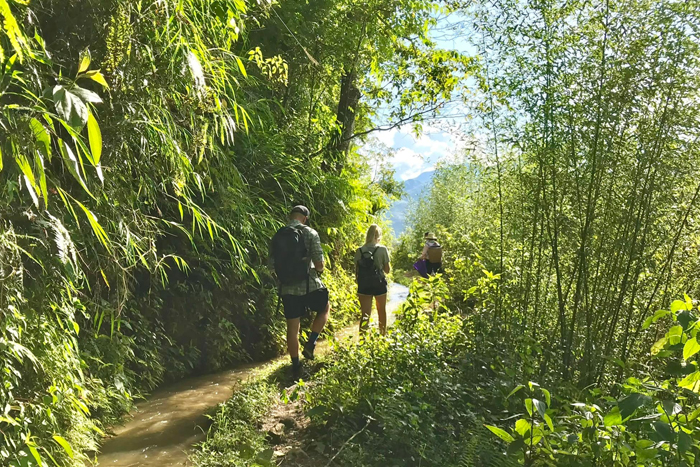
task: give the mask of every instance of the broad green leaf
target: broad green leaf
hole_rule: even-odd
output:
[[[67,93],[65,88],[61,85],[56,85],[53,90],[53,98],[55,107],[59,116],[64,120],[69,121],[72,110],[72,100]]]
[[[618,425],[622,424],[622,419],[619,408],[618,406],[615,406],[605,415],[604,420],[604,424],[609,427]]]
[[[546,413],[543,417],[551,432],[555,431],[554,430],[553,423],[551,417],[547,414]]]
[[[77,87],[70,91],[59,85],[53,89],[53,99],[58,115],[74,129],[80,132],[87,122],[88,116],[88,109],[84,102],[75,92]]]
[[[530,430],[531,426],[529,421],[525,419],[520,419],[516,421],[515,426],[515,431],[523,437],[527,436],[526,435]]]
[[[679,386],[697,393],[700,393],[700,371],[696,371],[689,374],[678,383]]]
[[[525,441],[523,438],[519,438],[514,441],[508,445],[506,453],[508,455],[515,455],[522,450],[525,446]]]
[[[621,399],[618,403],[619,411],[622,419],[625,419],[630,416],[639,408],[652,402],[651,397],[638,393],[633,393]]]
[[[657,310],[654,314],[654,315],[647,318],[644,323],[642,328],[644,329],[648,329],[651,325],[663,317],[669,315],[671,311],[665,310]]]
[[[542,391],[545,396],[545,400],[548,407],[552,406],[551,405],[551,396],[550,392],[546,389],[542,388],[539,389]]]
[[[663,337],[657,341],[652,347],[651,350],[651,354],[654,355],[658,354],[665,346],[668,342],[668,338],[667,337]]]
[[[77,86],[73,86],[69,92],[79,97],[83,102],[90,103],[102,103],[102,100],[100,96],[94,92]]]
[[[700,351],[700,345],[695,336],[686,342],[684,346],[683,353],[683,359],[687,360],[698,352]]]
[[[110,88],[109,87],[104,77],[99,70],[93,70],[95,71],[91,71],[87,72],[85,76],[91,79],[101,85],[106,89]]]
[[[681,342],[683,333],[683,328],[681,325],[677,325],[670,328],[667,334],[668,339],[670,345],[675,345]]]
[[[509,443],[513,442],[514,438],[508,433],[502,429],[495,426],[488,425],[484,425],[484,426],[497,436],[503,440]]]
[[[690,450],[693,445],[693,439],[681,429],[678,434],[678,442],[677,444],[679,452],[684,453]]]
[[[270,448],[269,448],[257,453],[256,458],[257,461],[262,462],[269,465],[274,455],[274,450]]]
[[[71,459],[75,458],[73,452],[72,448],[68,442],[62,437],[58,435],[54,435],[53,438],[64,450]]]
[[[657,433],[663,440],[671,442],[675,441],[675,433],[672,427],[667,423],[666,423],[660,421],[656,421],[651,424]]]
[[[544,402],[537,399],[532,399],[532,402],[534,406],[537,410],[539,414],[543,417],[546,411],[547,407],[547,406]]]
[[[508,399],[519,391],[523,389],[526,386],[522,385],[519,385],[513,389],[508,395],[506,399]]]
[[[98,122],[90,111],[88,111],[88,119],[87,124],[90,149],[94,165],[97,166],[100,162],[103,144],[102,137]]]
[[[526,409],[529,415],[532,416],[533,412],[533,400],[530,398],[529,398],[524,401]]]
[[[675,313],[681,310],[689,309],[687,307],[687,306],[686,302],[681,300],[675,300],[671,303],[670,310],[671,313]]]

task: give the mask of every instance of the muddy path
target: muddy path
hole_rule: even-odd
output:
[[[98,456],[99,466],[130,467],[188,466],[187,451],[196,443],[203,441],[206,437],[205,428],[209,424],[205,415],[209,409],[229,399],[234,389],[238,384],[252,375],[254,371],[274,361],[274,360],[246,365],[222,372],[183,380],[158,390],[146,400],[138,403],[132,414],[131,420],[120,426],[113,427],[114,436],[105,441]],[[395,319],[395,312],[408,295],[408,289],[398,284],[391,284],[389,292],[389,300],[387,310],[389,326]],[[346,338],[357,334],[356,325],[341,330],[338,338]],[[321,353],[327,351],[328,345],[323,341],[317,351]]]

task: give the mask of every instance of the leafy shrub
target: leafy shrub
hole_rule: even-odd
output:
[[[213,423],[206,441],[192,454],[191,459],[195,464],[202,467],[227,466],[231,467],[264,466],[272,466],[270,460],[272,453],[268,451],[265,434],[260,431],[262,421],[265,416],[278,396],[277,388],[265,379],[257,379],[239,388],[227,402],[220,404],[212,418]]]
[[[698,368],[697,355],[700,349],[696,336],[700,330],[699,309],[687,295],[685,300],[674,300],[669,310],[659,310],[643,324],[648,327],[662,319],[670,319],[670,325],[648,354],[649,364],[624,368],[634,374],[611,389],[589,388],[584,391],[585,398],[581,401],[564,397],[552,404],[549,392],[533,383],[516,387],[508,397],[527,391],[524,402],[527,415],[515,421],[509,432],[494,426],[487,427],[508,444],[508,452],[518,454],[521,464],[534,466],[555,465],[587,466],[592,465],[687,466],[696,465],[700,455],[700,374]],[[534,397],[538,392],[544,396],[539,400]]]
[[[469,391],[460,366],[465,347],[464,321],[448,313],[439,303],[444,296],[445,287],[438,277],[429,282],[415,281],[396,327],[385,337],[374,334],[358,343],[338,348],[332,358],[332,364],[320,373],[312,389],[307,394],[317,431],[324,441],[336,447],[355,433],[360,432],[343,450],[337,461],[345,465],[447,465],[458,460],[462,452],[460,445],[465,430],[478,424],[469,399]]]

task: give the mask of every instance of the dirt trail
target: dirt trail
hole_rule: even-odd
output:
[[[257,369],[272,362],[272,360],[243,366],[219,373],[184,380],[157,391],[148,399],[137,404],[130,421],[113,429],[116,436],[106,440],[99,455],[99,466],[130,467],[147,467],[180,466],[188,465],[187,452],[192,445],[205,439],[206,434],[201,427],[208,425],[205,415],[208,409],[226,400],[230,397],[234,387],[247,378]],[[394,313],[407,296],[408,288],[397,284],[391,284],[389,293],[388,316],[389,326],[395,319]],[[350,336],[357,332],[355,324],[339,332],[339,338]],[[318,352],[328,351],[326,342],[319,344]]]

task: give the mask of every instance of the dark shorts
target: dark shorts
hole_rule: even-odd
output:
[[[433,275],[439,273],[443,273],[442,267],[442,263],[430,263],[432,262],[426,260],[426,264],[427,274],[429,275]]]
[[[282,295],[282,301],[284,308],[284,314],[286,319],[295,319],[300,318],[305,315],[307,309],[319,313],[325,312],[329,301],[329,294],[327,289],[323,288],[302,296],[290,295]]]
[[[384,281],[383,284],[371,285],[372,286],[364,285],[358,285],[358,294],[372,296],[379,296],[387,294],[388,290],[386,281]]]

